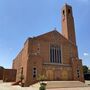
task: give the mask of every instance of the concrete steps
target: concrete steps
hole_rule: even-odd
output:
[[[3,83],[3,80],[0,80],[0,83]]]
[[[48,81],[47,84],[47,88],[64,88],[77,87],[83,87],[88,86],[84,83],[79,81]]]
[[[89,86],[84,83],[79,81],[45,81],[47,84],[46,88],[48,89],[51,88],[66,88],[79,87],[84,87]],[[36,87],[40,87],[40,85],[41,84],[37,83],[32,86]]]

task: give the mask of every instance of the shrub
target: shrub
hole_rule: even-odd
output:
[[[46,86],[44,85],[40,85],[39,90],[46,90]]]

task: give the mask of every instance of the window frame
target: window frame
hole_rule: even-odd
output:
[[[61,46],[55,45],[50,45],[50,63],[60,63],[61,65],[62,61],[61,54],[62,56],[61,50]]]

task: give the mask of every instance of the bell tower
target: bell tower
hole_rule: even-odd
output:
[[[62,32],[63,36],[73,43],[74,44],[76,45],[76,39],[75,34],[74,21],[73,16],[72,7],[69,5],[65,4],[63,8],[62,9]]]

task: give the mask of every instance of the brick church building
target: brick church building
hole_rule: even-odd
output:
[[[36,37],[28,38],[24,44],[24,46],[20,52],[13,61],[13,69],[15,69],[17,70],[16,81],[20,80],[20,75],[23,68],[23,73],[22,71],[24,78],[25,86],[28,86],[36,82],[39,75],[45,75],[47,78],[47,80],[55,81],[56,80],[63,81],[67,81],[71,80],[75,81],[78,80],[83,82],[84,80],[82,66],[82,61],[78,56],[78,51],[76,43],[75,31],[74,24],[74,20],[73,16],[72,7],[69,5],[65,4],[62,9],[61,16],[62,14],[62,33],[61,33],[56,30],[54,30]]]

